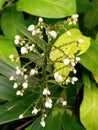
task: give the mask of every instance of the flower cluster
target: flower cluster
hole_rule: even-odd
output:
[[[32,60],[28,58],[26,63],[24,63],[20,66],[16,66],[15,70],[15,74],[13,74],[10,78],[11,81],[14,81],[13,85],[13,89],[16,89],[16,95],[19,96],[24,96],[25,91],[28,90],[28,89],[32,83],[31,81],[32,79],[37,77],[38,80],[38,77],[41,81],[40,77],[42,77],[46,78],[42,81],[44,82],[42,86],[42,87],[38,88],[40,89],[38,93],[40,95],[37,100],[38,101],[35,101],[33,105],[32,114],[35,115],[39,113],[40,112],[42,113],[42,117],[40,123],[42,127],[45,127],[46,123],[45,120],[47,116],[47,112],[50,108],[51,110],[53,106],[55,103],[55,105],[59,103],[63,106],[65,106],[67,105],[67,101],[62,98],[57,98],[56,96],[57,102],[54,102],[53,99],[52,91],[49,90],[51,90],[46,83],[47,81],[48,83],[48,77],[49,76],[45,77],[47,75],[46,70],[43,71],[44,66],[42,68],[38,66],[36,61],[32,61]],[[14,44],[19,46],[20,47],[19,54],[20,54],[19,56],[15,56],[12,54],[8,57],[12,60],[10,61],[17,61],[17,62],[22,58],[29,55],[30,54],[38,54],[42,57],[43,56],[44,58],[44,53],[39,51],[35,43],[28,38],[24,37],[23,39],[21,36],[17,35],[15,37]],[[32,24],[26,29],[31,32],[32,36],[32,37],[39,36],[37,37],[44,40],[43,30],[45,30],[46,36],[47,34],[48,43],[53,40],[57,37],[57,32],[47,26],[44,22],[43,18],[40,17],[38,20],[38,24],[36,25]],[[76,74],[76,70],[75,68],[76,64],[80,61],[80,58],[77,56],[73,57],[63,56],[61,61],[64,66],[65,67],[69,69],[69,71],[74,73],[75,74]],[[54,83],[61,82],[62,82],[63,78],[63,76],[57,69],[57,71],[52,73],[52,78],[50,77],[53,81],[54,80]],[[69,76],[65,77],[64,83],[67,85],[69,83],[75,84],[75,82],[79,79],[76,77],[71,77],[68,75]],[[79,15],[73,15],[71,19],[71,23],[70,21],[69,24],[76,24],[78,16]],[[85,41],[82,39],[78,39],[78,45]],[[25,118],[23,113],[19,115],[19,119]],[[67,35],[69,36],[72,34],[68,31],[67,30]],[[45,71],[45,75],[43,77],[43,74]],[[32,88],[32,92],[33,90],[35,91],[33,87]],[[35,83],[38,84],[36,83],[40,84],[40,82]],[[45,61],[44,59],[43,61]],[[54,79],[53,78],[54,75]],[[32,64],[34,65],[31,65]]]
[[[29,81],[28,80],[33,74],[33,76],[37,74],[38,74],[37,68],[34,69],[34,68],[29,71],[29,75],[28,72],[28,70],[24,67],[22,67],[16,66],[16,71],[14,75],[10,77],[11,82],[13,80],[14,81],[13,88],[16,89],[17,89],[16,94],[16,95],[20,96],[18,95],[22,96],[23,96],[23,95],[25,91],[28,87],[29,85]]]
[[[33,67],[29,68],[28,65],[34,61],[27,61],[29,62],[24,64],[20,67],[21,66],[16,66],[15,70],[16,68],[15,74],[13,74],[10,78],[11,81],[14,81],[13,85],[13,89],[16,89],[16,95],[19,96],[23,96],[25,92],[28,88],[30,84],[30,79],[34,76],[38,75],[39,74],[37,66],[32,68]],[[14,44],[20,48],[19,53],[21,54],[18,56],[16,56],[12,54],[9,57],[12,62],[17,61],[17,62],[23,57],[24,57],[30,53],[35,53],[37,52],[36,45],[31,41],[27,38],[26,37],[22,38],[21,36],[17,35],[15,37]],[[37,100],[39,101],[35,101],[35,106],[33,107],[32,114],[35,115],[39,112],[41,111],[43,113],[42,116],[41,121],[40,123],[42,127],[45,127],[45,119],[47,116],[46,112],[47,110],[45,109],[51,109],[53,105],[52,98],[50,97],[51,93],[48,88],[49,87],[47,87],[43,89],[41,95],[43,95],[43,107],[44,109],[42,110],[38,107],[37,106],[40,101],[40,99]],[[44,22],[43,18],[40,17],[38,20],[38,24],[36,25],[32,24],[26,29],[31,32],[32,36],[36,36],[35,35],[42,39],[43,39],[43,29],[45,29],[48,40],[49,41],[56,38],[57,37],[57,33],[53,30],[50,29],[52,28],[47,27],[47,26]],[[19,115],[19,119],[25,118],[24,117],[25,112]],[[45,54],[41,53],[40,53],[42,57]]]
[[[75,75],[76,73],[77,72],[75,68],[76,64],[80,61],[80,57],[70,58],[71,57],[68,57],[64,58],[62,62],[64,65],[69,71],[74,73]],[[78,79],[77,77],[68,77],[70,76],[66,77],[65,75],[65,79],[66,78],[64,82],[65,82],[66,86],[69,82],[70,83],[74,84]],[[54,77],[55,81],[60,82],[62,82],[63,80],[63,76],[58,72],[60,71],[56,71],[54,74]]]
[[[78,14],[74,14],[69,18],[67,20],[68,24],[70,25],[74,24],[75,26],[78,20],[79,15]]]
[[[57,36],[57,32],[53,30],[52,30],[48,27],[47,26],[44,22],[43,18],[40,17],[38,20],[38,24],[36,25],[32,24],[28,27],[28,31],[30,31],[34,37],[34,35],[36,35],[40,38],[43,39],[43,32],[42,34],[43,30],[44,29],[45,29],[47,37],[48,37],[48,42],[51,41],[51,40],[56,38]]]
[[[32,24],[28,27],[28,31],[30,31],[34,37],[35,34],[36,35],[40,38],[43,38],[42,30],[44,25],[43,20],[44,19],[40,17],[38,20],[38,24],[36,26],[33,24]]]

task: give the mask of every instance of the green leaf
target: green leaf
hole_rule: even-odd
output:
[[[36,36],[32,36],[32,34],[28,31],[26,26],[20,25],[17,24],[16,26],[19,31],[25,36],[28,38],[36,45],[41,49],[44,51],[46,46],[47,46],[47,42],[45,42],[42,38],[41,40],[38,36],[34,35]]]
[[[85,14],[84,21],[85,28],[86,27],[90,29],[94,28],[97,24],[98,26],[98,16],[97,18],[98,10],[98,2],[97,4],[98,1],[97,0],[93,0],[92,3],[92,5],[93,9],[89,11]],[[92,17],[91,18],[91,16],[92,16]]]
[[[6,1],[7,0],[0,0],[0,10],[1,10],[3,6]]]
[[[91,87],[91,83],[90,79],[89,72],[85,70],[85,71],[82,72],[82,76],[83,84],[88,87],[90,88]]]
[[[16,34],[21,35],[21,34],[16,28],[16,24],[24,24],[24,18],[22,13],[17,11],[15,6],[12,6],[7,8],[3,11],[1,18],[1,27],[3,32],[6,36],[7,37],[11,40],[14,40],[15,35],[18,35]]]
[[[98,76],[98,61],[97,63],[98,55],[98,42],[94,40],[91,41],[91,46],[89,48],[85,53],[80,56],[81,59],[80,62],[83,66],[89,70],[96,76]]]
[[[78,123],[73,115],[69,115],[71,114],[67,112],[66,111],[63,115],[62,121],[63,119],[63,124],[64,130],[86,130]],[[60,130],[61,130],[61,129],[60,128]]]
[[[47,116],[46,122],[46,126],[44,128],[40,125],[41,119],[41,117],[36,120],[33,124],[32,126],[32,130],[51,130],[49,129],[54,130],[61,130],[62,118],[63,113],[64,115],[65,109],[64,108],[60,108],[56,106],[57,107],[54,107],[50,114]],[[31,130],[27,128],[27,129],[24,130]]]
[[[84,130],[78,123],[74,117],[72,116],[72,112],[70,110],[66,110],[66,109],[61,107],[55,106],[51,112],[47,117],[46,122],[46,126],[44,128],[40,125],[41,117],[36,120],[31,126],[24,130],[51,130],[49,129],[54,130],[61,130],[63,127],[63,130]]]
[[[27,117],[31,116],[33,114],[31,113],[33,108],[30,107],[33,103],[35,99],[35,94],[28,92],[30,93],[28,93],[22,97],[19,97],[11,101],[4,104],[5,105],[0,106],[0,124],[2,124],[16,120],[17,120],[19,119],[19,115],[22,114],[24,115],[24,118]]]
[[[84,94],[83,101],[80,108],[80,117],[81,121],[86,129],[89,130],[97,130],[98,128],[98,122],[97,124],[98,116],[98,88],[94,85],[96,84],[92,84],[92,86],[93,87],[89,88],[85,86],[84,87]]]
[[[15,98],[16,97],[15,93],[16,93],[12,86],[13,84],[8,78],[1,76],[0,77],[0,99],[9,100],[11,100]]]
[[[53,71],[58,71],[59,74],[64,75],[65,78],[69,73],[69,71],[70,71],[68,67],[65,66],[63,62],[64,58],[65,57],[74,58],[74,54],[75,56],[78,52],[78,55],[81,55],[83,53],[89,48],[90,44],[90,38],[83,35],[79,30],[74,28],[75,29],[71,29],[69,30],[71,34],[72,35],[67,35],[69,34],[65,33],[59,37],[55,43],[54,44],[51,50],[50,54],[50,58],[54,63],[55,70]],[[79,46],[76,44],[78,44],[78,40],[80,39],[84,40],[82,44],[81,42]],[[64,82],[64,79],[63,80]]]
[[[13,75],[15,75],[15,69],[10,63],[5,60],[1,58],[0,59],[0,74],[1,74],[8,78]]]
[[[98,83],[98,75],[93,75],[96,82]]]
[[[29,0],[19,0],[17,7],[18,7],[18,10],[27,12],[27,13],[38,16],[50,18],[60,18],[68,16],[74,14],[76,11],[76,4],[75,0],[70,0],[72,1],[66,0],[50,0],[52,1],[48,0],[33,0],[35,1]]]
[[[18,56],[18,53],[14,44],[7,38],[1,35],[0,38],[0,57],[4,58],[5,59],[9,62],[15,66],[18,66],[16,65],[20,66],[20,62],[11,62],[11,59],[10,61],[9,57],[12,53],[14,56]]]
[[[98,26],[98,19],[97,14],[98,16],[98,10],[97,9],[95,10],[92,11],[92,10],[86,13],[84,19],[84,23],[85,27],[86,27],[90,29],[94,28],[97,24]],[[98,8],[98,7],[97,6],[97,8]],[[91,18],[91,16],[92,16],[92,17]]]
[[[76,0],[77,6],[77,10],[81,13],[82,13],[92,10],[92,6],[90,1],[88,0]]]

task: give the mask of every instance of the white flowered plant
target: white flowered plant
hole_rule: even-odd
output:
[[[32,87],[32,88],[32,91],[37,91],[37,92],[40,96],[38,98],[36,102],[35,100],[32,110],[31,114],[37,115],[39,112],[42,113],[42,117],[40,123],[42,127],[45,127],[46,123],[45,120],[47,117],[47,113],[48,109],[52,109],[55,104],[56,106],[59,102],[62,106],[66,106],[67,105],[67,101],[62,98],[58,97],[55,101],[54,95],[52,95],[52,87],[51,89],[48,85],[48,77],[49,76],[45,77],[47,73],[48,72],[44,72],[48,70],[43,70],[43,66],[42,68],[38,65],[37,64],[37,59],[36,59],[32,60],[34,53],[34,56],[38,54],[39,55],[41,56],[39,57],[43,59],[44,69],[47,69],[46,65],[48,64],[44,62],[48,61],[47,60],[46,56],[45,58],[45,52],[43,51],[39,52],[38,48],[35,43],[31,42],[30,39],[26,38],[23,38],[16,34],[14,42],[16,46],[17,45],[20,46],[20,56],[14,56],[12,53],[9,57],[13,63],[15,61],[20,61],[18,60],[25,57],[25,56],[29,57],[29,55],[32,55],[28,61],[20,67],[21,66],[16,66],[16,72],[10,78],[11,81],[14,81],[13,88],[14,89],[16,90],[16,94],[17,96],[21,96],[23,97],[26,91]],[[31,34],[33,37],[36,36],[43,40],[44,40],[43,32],[43,28],[46,32],[48,44],[58,37],[58,33],[54,30],[50,28],[44,23],[44,19],[40,17],[38,20],[38,24],[37,25],[31,24],[27,29]],[[66,79],[63,83],[63,74],[62,76],[59,72],[59,70],[55,71],[53,71],[51,75],[51,78],[54,83],[59,84],[59,83],[63,85],[64,84],[68,85],[70,83],[74,85],[77,80],[78,82],[78,78],[74,76],[72,77],[68,76],[64,78]],[[67,57],[62,56],[62,61],[59,62],[62,62],[64,65],[64,67],[68,67],[69,70],[75,74],[77,72],[75,67],[78,62],[80,61],[80,58],[77,56],[73,58]],[[32,86],[32,81],[33,83],[37,76],[38,77],[40,78],[38,79],[43,81],[39,81],[43,84],[42,87],[40,87],[38,91],[33,87]],[[79,17],[77,13],[67,20],[69,25],[73,24],[77,24],[76,23]],[[19,115],[19,119],[21,119],[23,118],[25,113],[23,113]],[[66,31],[66,33],[68,36],[69,37],[72,35],[70,31]],[[81,43],[85,41],[83,39],[79,39],[78,42]],[[33,64],[33,67],[30,66],[30,64]],[[39,77],[40,75],[43,77]],[[37,84],[36,82],[35,86]]]

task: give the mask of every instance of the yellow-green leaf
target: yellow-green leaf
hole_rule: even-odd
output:
[[[69,73],[69,68],[65,66],[63,62],[64,58],[68,57],[73,59],[75,56],[76,55],[81,55],[83,53],[89,48],[90,44],[90,38],[85,36],[81,33],[79,29],[74,29],[76,28],[69,30],[69,32],[67,32],[60,36],[54,44],[51,50],[50,54],[50,58],[54,63],[55,70],[53,71],[58,71],[59,74],[64,75],[63,77],[63,81],[65,80],[64,76],[65,78]]]
[[[86,129],[87,130],[97,130],[98,128],[98,122],[97,124],[98,118],[98,88],[94,85],[96,84],[92,84],[92,86],[93,87],[89,88],[85,86],[84,89],[84,96],[83,101],[80,108],[80,117],[81,121]]]

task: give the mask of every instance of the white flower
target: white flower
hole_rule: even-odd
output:
[[[65,106],[67,105],[67,101],[62,101],[62,105]]]
[[[22,119],[23,118],[23,114],[21,114],[20,116],[19,114],[19,119]]]
[[[22,85],[24,89],[28,88],[28,83],[26,82],[25,81]]]
[[[62,76],[57,72],[55,72],[54,75],[55,80],[58,81],[62,81]]]
[[[43,22],[43,18],[39,17],[38,21],[41,22]]]
[[[48,97],[47,99],[46,97],[45,107],[48,108],[52,108],[52,99]]]
[[[30,75],[32,75],[37,74],[37,70],[33,69],[30,70]]]
[[[25,80],[28,79],[28,75],[26,74],[24,74],[24,78]]]
[[[65,58],[63,61],[63,62],[66,66],[69,65],[70,61],[69,58]]]
[[[54,31],[50,31],[49,33],[51,37],[55,39],[57,37],[57,33]]]
[[[35,115],[37,114],[39,110],[38,109],[34,107],[33,111],[32,109],[32,114],[36,114]]]
[[[29,52],[28,51],[26,47],[21,47],[21,54],[25,54]]]
[[[73,73],[76,74],[77,70],[75,69],[74,68]]]
[[[13,87],[15,90],[18,86],[19,85],[15,82],[13,86]]]
[[[71,64],[73,68],[76,64],[74,63],[76,62],[73,62]]]
[[[10,81],[14,80],[14,76],[11,76],[9,80],[12,80]]]
[[[33,30],[32,33],[33,37],[36,33],[36,30]]]
[[[46,87],[43,91],[43,95],[50,95],[50,92]]]
[[[14,42],[16,45],[20,43],[19,40],[15,39]]]
[[[70,78],[68,77],[66,80],[66,85],[71,82]]]
[[[76,57],[76,59],[75,57],[76,61],[80,61],[80,57]]]
[[[29,50],[32,51],[34,51],[35,47],[35,45],[33,43],[30,47],[29,45]]]
[[[37,29],[36,30],[36,34],[39,34],[41,32],[39,28]]]
[[[72,17],[74,20],[77,20],[79,16],[78,14],[73,14]]]
[[[77,81],[79,79],[77,77],[73,77],[72,80],[73,81]]]
[[[41,126],[44,127],[45,127],[45,121],[44,120],[40,122]]]
[[[21,71],[19,67],[17,65],[16,70],[16,75],[20,75],[21,73]]]
[[[21,38],[19,37],[21,36],[17,35],[16,34],[15,39],[19,40]]]
[[[18,90],[16,93],[16,95],[21,95],[21,91]]]
[[[68,31],[65,33],[69,36],[71,36],[71,32],[69,31]]]
[[[77,77],[73,77],[71,83],[73,84],[79,79]]]
[[[35,27],[33,24],[28,27],[28,31],[32,31],[36,28]]]
[[[10,55],[9,57],[13,62],[14,60],[14,55]]]
[[[16,34],[14,42],[16,45],[20,43],[20,37],[21,36],[17,35]]]
[[[85,41],[82,39],[78,39],[78,40],[79,43],[83,43]]]

